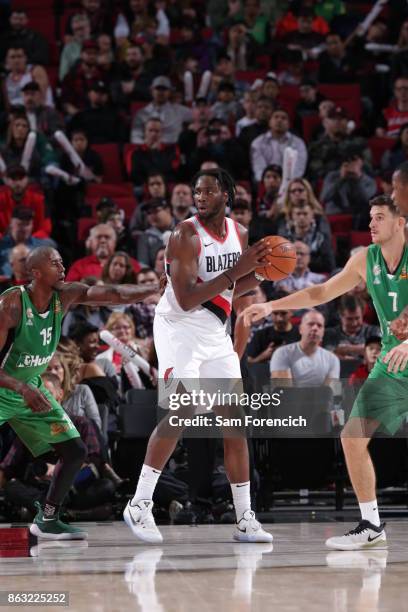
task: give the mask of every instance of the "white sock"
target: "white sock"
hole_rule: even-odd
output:
[[[141,471],[138,482],[136,491],[130,505],[134,505],[138,500],[152,500],[153,494],[158,480],[161,474],[161,471],[144,464]]]
[[[237,519],[237,523],[242,517],[242,516],[246,510],[251,509],[250,490],[250,481],[243,483],[230,484],[233,498],[233,502]]]
[[[361,512],[362,520],[366,520],[378,527],[380,524],[380,519],[378,509],[377,499],[367,502],[359,503],[360,510]]]

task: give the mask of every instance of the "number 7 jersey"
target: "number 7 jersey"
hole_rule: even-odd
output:
[[[368,247],[366,265],[367,289],[372,298],[380,324],[382,333],[382,348],[384,352],[387,352],[401,342],[390,332],[389,325],[391,321],[398,317],[401,312],[408,304],[408,249],[405,245],[402,256],[397,268],[393,274],[389,272],[388,268],[379,245],[372,244]]]
[[[39,313],[31,301],[27,292],[23,286],[17,287],[21,292],[21,319],[16,328],[10,329],[4,346],[0,353],[0,366],[8,374],[21,381],[28,382],[44,372],[56,349],[61,335],[61,325],[63,314],[62,307],[59,297],[58,292],[54,291],[49,305],[49,310],[45,313]],[[16,289],[16,287],[11,287],[4,294]]]

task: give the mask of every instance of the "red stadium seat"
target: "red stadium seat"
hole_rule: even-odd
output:
[[[371,236],[370,232],[356,231],[351,231],[350,249],[359,246],[367,246],[371,244]]]
[[[134,115],[140,110],[145,107],[148,103],[143,101],[136,101],[131,103],[131,117],[133,118]]]
[[[124,145],[123,152],[123,160],[127,176],[128,177],[130,177],[131,171],[132,160],[132,156],[133,152],[137,149],[138,145],[134,144],[127,143]]]
[[[351,232],[352,228],[352,224],[353,218],[351,214],[340,214],[338,215],[328,215],[327,218],[330,224],[331,230],[333,234],[340,234],[347,233]]]
[[[121,183],[123,180],[123,174],[121,160],[119,151],[119,147],[117,143],[107,143],[105,144],[96,144],[91,147],[94,150],[101,156],[104,166],[104,174],[103,178],[106,183]]]
[[[119,197],[133,197],[133,185],[130,183],[124,183],[119,184],[101,183],[91,183],[87,185],[86,190],[86,199],[91,198],[112,197],[112,198]]]
[[[317,113],[312,115],[307,115],[302,117],[302,132],[304,140],[308,143],[312,138],[314,130],[321,124],[321,118]]]
[[[89,232],[92,227],[98,223],[97,219],[92,217],[84,217],[78,219],[77,235],[77,239],[79,242],[83,242],[88,238]]]
[[[251,84],[257,79],[264,79],[266,75],[267,71],[268,70],[264,70],[260,69],[260,70],[237,71],[235,76],[237,81],[243,81],[247,82]]]
[[[368,145],[372,155],[373,162],[373,166],[376,167],[380,166],[381,160],[384,153],[392,147],[395,143],[395,139],[391,138],[371,137],[373,138],[368,139]]]

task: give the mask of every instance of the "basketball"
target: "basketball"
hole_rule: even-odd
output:
[[[264,266],[260,267],[255,270],[256,274],[266,280],[277,281],[285,278],[292,273],[296,265],[296,250],[294,245],[284,237],[278,236],[268,236],[263,239],[272,250],[273,251],[267,257],[268,263]]]

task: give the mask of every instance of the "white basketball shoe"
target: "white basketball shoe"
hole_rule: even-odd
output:
[[[239,521],[237,522],[235,531],[233,535],[234,540],[239,542],[260,543],[267,543],[272,542],[273,538],[272,534],[263,530],[262,525],[256,520],[254,511],[250,510],[246,510]]]
[[[128,503],[123,513],[124,520],[136,537],[145,542],[153,544],[159,544],[163,542],[163,538],[155,523],[152,512],[153,504],[153,500],[139,500],[136,504],[132,505],[130,500]]]
[[[357,527],[340,537],[332,537],[326,540],[326,546],[331,549],[341,550],[345,551],[366,549],[376,547],[383,548],[387,547],[386,535],[384,529],[385,523],[380,524],[378,527],[366,520],[362,520]]]

